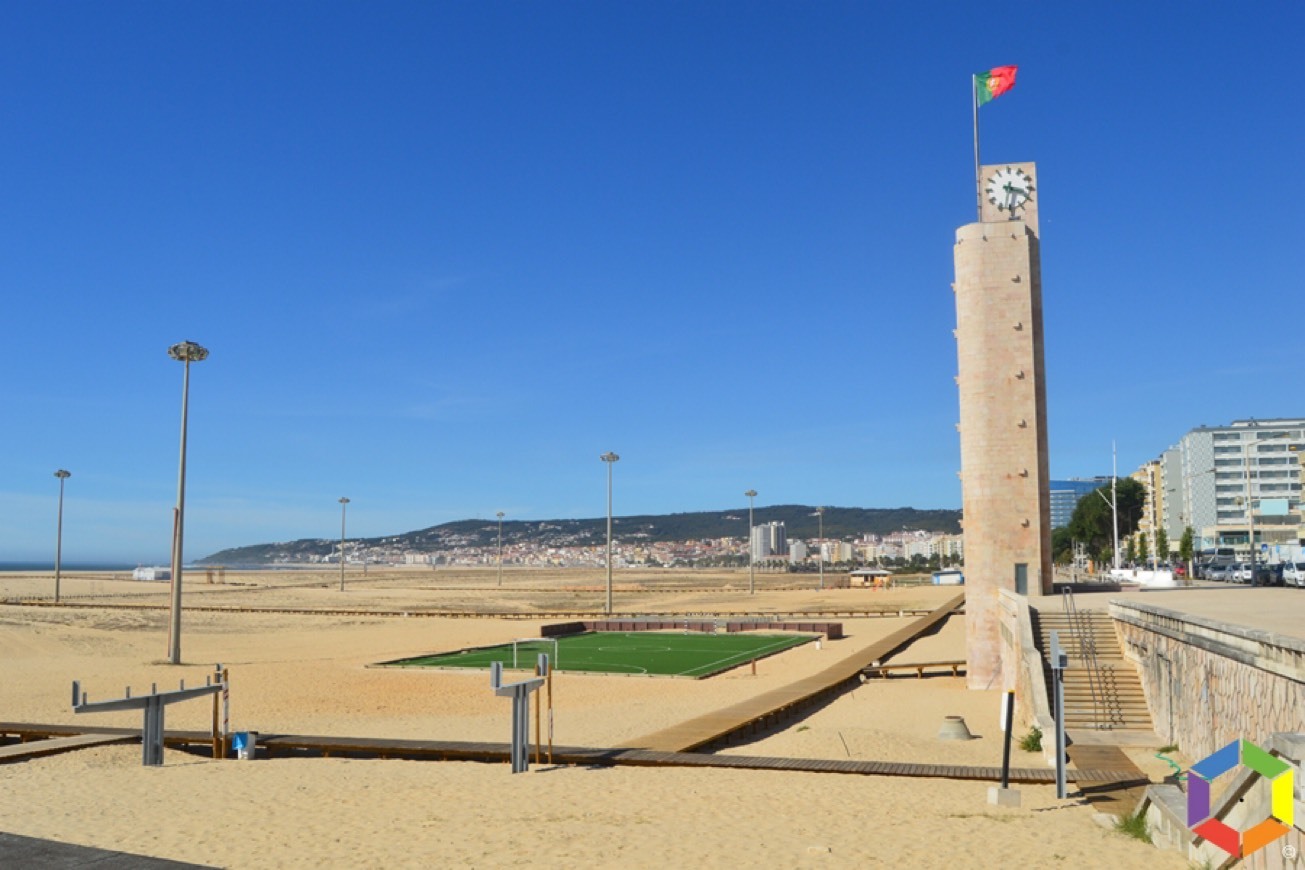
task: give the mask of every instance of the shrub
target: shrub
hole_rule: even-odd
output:
[[[1020,741],[1020,748],[1025,751],[1032,752],[1039,752],[1042,748],[1042,731],[1036,726],[1032,726],[1029,731]]]

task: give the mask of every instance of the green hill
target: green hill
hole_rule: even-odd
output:
[[[614,519],[614,535],[620,542],[670,542],[720,538],[744,538],[747,534],[748,510],[736,510],[619,517]],[[828,539],[852,540],[868,533],[881,535],[903,530],[920,530],[954,534],[959,532],[960,510],[878,509],[827,507],[824,513],[824,536]],[[396,535],[365,539],[349,538],[351,549],[356,546],[382,552],[437,553],[453,549],[493,547],[497,544],[498,521],[478,519],[457,521]],[[598,546],[606,541],[606,517],[590,519],[504,521],[503,528],[504,544],[531,543],[548,547]],[[229,548],[197,560],[197,564],[267,564],[308,561],[338,552],[339,539],[319,538]],[[754,509],[753,524],[783,521],[789,539],[809,539],[818,537],[818,520],[811,505],[773,505]]]

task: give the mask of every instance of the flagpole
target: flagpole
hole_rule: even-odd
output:
[[[982,221],[982,188],[980,162],[978,109],[977,88],[977,76],[972,74],[972,94],[974,149],[974,163],[976,190],[976,202],[977,220]]]

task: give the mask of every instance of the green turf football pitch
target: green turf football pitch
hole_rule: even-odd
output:
[[[558,671],[691,677],[698,678],[712,675],[791,648],[815,639],[815,635],[781,635],[740,632],[723,634],[651,632],[594,632],[558,637],[554,669]],[[488,669],[494,661],[503,662],[505,669],[514,667],[514,647],[510,644],[417,657],[386,663],[391,666]],[[538,653],[545,652],[554,657],[551,639],[542,643],[518,641],[515,652],[517,668],[533,670]]]

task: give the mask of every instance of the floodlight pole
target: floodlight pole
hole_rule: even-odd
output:
[[[612,569],[613,550],[612,527],[612,471],[614,463],[619,461],[620,456],[610,451],[599,457],[607,466],[607,546],[606,569],[606,592],[605,613],[609,615],[613,612],[613,592]]]
[[[823,535],[823,507],[817,507],[816,512],[818,519],[819,536],[818,553],[819,575],[819,589],[823,590],[824,586],[823,582],[824,570]]]
[[[503,511],[497,511],[498,525],[498,575],[497,584],[500,588],[502,585],[503,573],[502,528],[504,515]]]
[[[185,484],[187,445],[189,369],[191,363],[205,360],[209,351],[190,340],[169,347],[168,352],[170,357],[184,363],[179,472],[177,503],[174,512],[174,528],[172,554],[170,623],[169,628],[169,663],[180,664],[180,647]]]
[[[346,497],[342,497],[338,500],[341,505],[341,525],[340,548],[340,590],[342,593],[345,589],[345,543],[346,537],[345,533],[347,504],[352,500]]]
[[[749,523],[747,539],[748,558],[749,568],[749,594],[755,594],[754,554],[753,541],[754,530],[753,519],[753,514],[754,500],[757,494],[754,489],[750,489],[743,494],[749,498]]]
[[[55,604],[60,602],[61,560],[62,516],[64,493],[64,483],[70,475],[69,471],[60,469],[53,473],[59,480],[60,489],[58,507],[57,534],[55,568],[55,577],[54,598]]]

